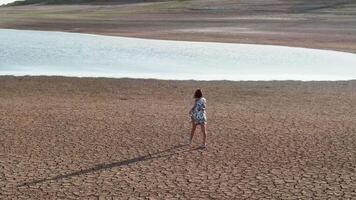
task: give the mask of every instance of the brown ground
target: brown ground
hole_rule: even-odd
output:
[[[356,82],[220,82],[169,81],[122,79],[107,79],[44,77],[0,77],[0,199],[99,199],[124,199],[128,197],[135,199],[150,197],[158,199],[233,199],[356,199],[356,108]],[[188,137],[190,125],[187,113],[192,103],[192,93],[197,86],[203,88],[208,104],[209,148],[205,150],[198,148],[202,139],[199,131],[192,146],[183,145]]]
[[[136,3],[124,5],[75,5],[6,7],[0,8],[0,28],[51,30],[91,33],[135,37],[181,40],[231,42],[248,43],[271,44],[340,50],[356,53],[356,0],[350,0],[224,0],[199,0],[185,1],[176,1],[149,3]]]
[[[169,81],[120,79],[87,79],[52,77],[0,77],[0,199],[116,199],[152,197],[158,199],[233,199],[356,199],[356,93],[356,82],[215,82]],[[0,8],[0,28],[53,30],[151,38],[185,40],[275,44],[339,50],[356,53],[356,2],[352,0],[240,0],[194,0],[123,5],[29,6]],[[190,126],[187,113],[192,103],[191,95],[196,87],[202,87],[208,100],[208,124],[209,146],[207,150],[198,149],[202,136],[198,133],[192,146],[185,145]]]

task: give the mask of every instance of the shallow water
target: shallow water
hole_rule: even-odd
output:
[[[0,0],[0,5],[11,3],[15,1],[16,0]]]
[[[212,80],[316,80],[345,80],[356,79],[356,54],[322,50],[263,45],[192,42],[153,40],[71,33],[40,31],[31,31],[0,29],[0,75],[52,75],[90,77],[119,77],[142,78]]]

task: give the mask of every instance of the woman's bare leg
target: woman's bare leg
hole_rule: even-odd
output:
[[[192,126],[190,138],[190,143],[192,140],[196,129],[196,125],[195,122],[192,122]]]
[[[207,132],[206,127],[207,129],[206,124],[201,124],[201,128],[203,135],[203,145],[206,146],[207,142],[206,144],[207,136]]]

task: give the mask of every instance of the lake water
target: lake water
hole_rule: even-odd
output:
[[[51,75],[89,77],[117,77],[171,79],[186,80],[184,79],[207,80],[300,80],[306,81],[311,80],[345,80],[356,79],[356,54],[346,53],[333,51],[263,45],[236,44],[196,42],[169,41],[103,36],[73,33],[0,29],[0,75]]]

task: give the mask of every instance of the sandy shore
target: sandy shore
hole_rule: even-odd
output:
[[[0,77],[0,194],[2,199],[58,199],[62,198],[101,199],[123,199],[130,197],[137,199],[148,197],[155,199],[191,199],[195,198],[214,199],[289,199],[325,199],[329,198],[350,199],[356,197],[356,136],[355,81],[341,82],[238,82],[216,81],[208,82],[120,79],[44,77]],[[202,138],[199,131],[192,147],[185,145],[190,126],[187,113],[192,103],[191,93],[198,87],[203,88],[208,102],[208,115],[209,145],[208,150],[198,149]]]
[[[282,45],[336,50],[356,53],[356,2],[352,0],[320,0],[306,1],[290,0],[286,1],[272,0],[265,1],[255,0],[238,1],[234,0],[193,0],[191,1],[178,1],[138,3],[119,5],[58,5],[54,6],[38,5],[14,7],[0,7],[0,28],[6,28],[63,31],[133,37],[177,40],[242,43]]]

